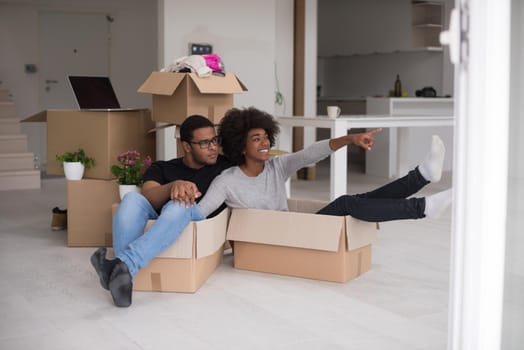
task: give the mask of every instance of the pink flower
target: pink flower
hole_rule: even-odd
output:
[[[143,180],[142,179],[143,172],[151,165],[152,161],[150,156],[148,156],[143,160],[140,159],[140,153],[135,150],[129,150],[117,156],[117,160],[120,165],[111,165],[111,171],[114,176],[118,178],[119,185],[120,184],[137,185],[141,185]]]

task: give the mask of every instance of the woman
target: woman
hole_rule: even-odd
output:
[[[254,108],[230,110],[221,121],[218,130],[219,136],[222,140],[223,153],[236,165],[224,171],[213,180],[205,195],[198,204],[192,205],[198,191],[196,187],[192,196],[172,194],[173,199],[163,206],[162,214],[169,218],[169,229],[161,230],[162,234],[145,234],[136,239],[118,253],[116,259],[111,262],[104,258],[97,264],[102,267],[97,269],[102,285],[108,284],[115,306],[131,306],[132,282],[137,272],[168,247],[174,243],[189,222],[203,220],[225,202],[230,208],[249,208],[288,211],[285,184],[289,176],[302,167],[317,162],[343,146],[354,144],[369,150],[373,146],[375,133],[380,132],[380,128],[365,133],[348,135],[338,138],[318,142],[301,151],[270,158],[269,151],[274,144],[279,129],[277,123],[271,115]],[[438,217],[451,202],[451,190],[446,191],[424,198],[406,198],[418,191],[428,183],[440,180],[445,150],[440,138],[433,136],[431,149],[423,163],[402,178],[370,192],[356,195],[343,195],[321,209],[318,213],[328,215],[349,215],[362,220],[376,222],[404,219],[417,219],[427,217]],[[155,225],[162,225],[159,219]]]
[[[269,151],[275,142],[275,138],[279,130],[277,122],[271,115],[253,108],[230,110],[221,121],[218,130],[224,155],[237,165],[222,172],[212,183],[207,193],[198,204],[201,213],[206,216],[224,202],[231,208],[250,208],[274,210],[288,210],[285,186],[286,180],[300,168],[319,161],[344,146],[354,144],[370,150],[374,142],[373,135],[382,129],[375,129],[365,133],[348,135],[335,139],[320,141],[301,151],[270,158]],[[343,216],[349,215],[365,221],[378,222],[403,219],[418,219],[426,217],[436,218],[447,208],[451,199],[451,190],[425,198],[407,198],[429,183],[440,180],[445,150],[443,143],[438,136],[433,136],[431,149],[423,163],[409,172],[406,176],[370,192],[354,195],[344,195],[336,199],[318,212],[319,214]]]

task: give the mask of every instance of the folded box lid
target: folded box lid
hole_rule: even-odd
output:
[[[354,250],[365,246],[376,240],[378,232],[378,223],[372,223],[359,220],[350,216],[345,216],[345,223],[348,246],[348,250]],[[316,213],[329,203],[325,201],[297,199],[288,199],[288,207],[290,211],[306,213]]]
[[[46,122],[47,120],[47,110],[44,110],[22,120],[20,121],[23,122]]]
[[[376,239],[377,233],[375,223],[361,221],[348,216],[335,216],[314,214],[327,203],[325,201],[288,200],[290,212],[253,209],[233,209],[229,223],[226,239],[231,240],[291,247],[329,251],[338,251],[339,247],[340,235],[344,233],[347,235],[347,250],[354,250],[372,243]]]
[[[175,243],[164,250],[158,257],[169,258],[174,258],[189,259],[193,257],[193,247],[196,246],[195,258],[200,258],[212,255],[222,246],[225,241],[227,222],[229,215],[229,209],[225,209],[218,215],[212,218],[196,222],[190,222],[183,231]],[[146,233],[155,222],[155,220],[149,220],[145,228]]]
[[[265,244],[310,249],[329,251],[338,251],[340,235],[344,228],[344,217],[329,216],[304,213],[288,212],[267,210],[251,209],[233,209],[228,228],[227,237],[228,240],[240,241]]]
[[[346,231],[348,246],[348,250],[353,250],[358,249],[370,244],[376,240],[378,233],[378,225],[375,223],[359,220],[350,216],[345,216]]]
[[[152,72],[150,75],[138,90],[138,92],[169,96],[173,95],[178,87],[184,79],[190,79],[196,86],[200,93],[208,93],[223,94],[240,93],[248,90],[243,83],[232,73],[228,73],[224,76],[216,76],[212,75],[208,77],[201,78],[194,73]]]
[[[196,258],[200,258],[212,255],[225,243],[226,237],[227,226],[230,213],[230,209],[226,208],[219,214],[215,217],[200,221],[194,223],[198,232],[196,246]]]

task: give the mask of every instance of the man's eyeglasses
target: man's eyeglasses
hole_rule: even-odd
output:
[[[211,145],[211,144],[215,146],[219,145],[221,141],[220,137],[217,136],[211,139],[202,140],[197,142],[191,141],[189,141],[189,143],[194,144],[198,144],[201,149],[208,149]]]

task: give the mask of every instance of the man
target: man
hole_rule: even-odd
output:
[[[116,306],[125,307],[131,305],[132,278],[128,266],[144,267],[147,263],[142,257],[144,253],[161,252],[177,240],[181,230],[172,230],[177,226],[169,212],[175,201],[185,203],[190,206],[200,199],[207,190],[212,180],[231,164],[226,158],[218,154],[219,141],[212,122],[203,116],[194,115],[187,118],[180,127],[180,137],[184,153],[184,157],[165,161],[157,161],[150,166],[145,173],[142,194],[128,193],[123,199],[113,220],[113,245],[115,260],[106,260],[106,248],[99,248],[91,257],[91,262],[99,277],[102,287],[110,291]],[[156,220],[147,235],[143,235],[144,226],[150,218]],[[166,237],[159,246],[158,240],[147,240],[153,235]],[[226,206],[223,206],[209,216],[214,216]]]

